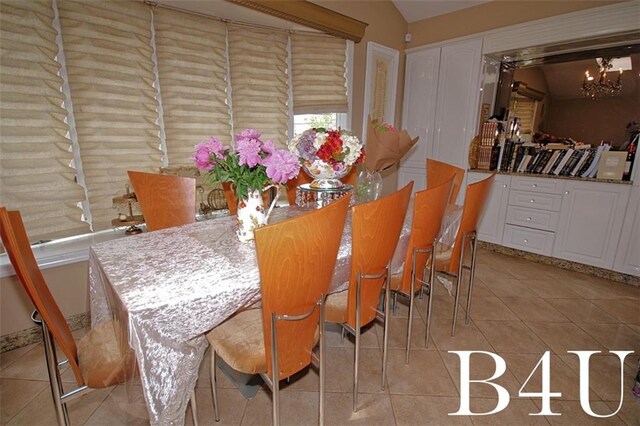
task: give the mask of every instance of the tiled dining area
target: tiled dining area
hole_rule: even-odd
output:
[[[407,366],[404,362],[404,353],[407,307],[400,302],[390,327],[388,385],[383,391],[380,387],[382,327],[374,324],[363,334],[360,364],[360,396],[358,413],[351,411],[353,343],[347,339],[341,345],[339,329],[328,328],[325,424],[407,425],[430,424],[640,424],[640,401],[634,400],[631,392],[640,353],[640,288],[484,250],[479,250],[470,326],[459,322],[455,338],[450,336],[451,298],[442,286],[436,287],[430,348],[424,349],[425,299],[416,301],[418,314],[414,320],[411,359]],[[9,425],[55,425],[56,421],[48,383],[42,344],[33,345],[0,354],[0,422]],[[579,401],[578,358],[566,352],[570,350],[634,350],[625,363],[622,407],[616,416],[599,420],[585,415]],[[506,361],[507,372],[495,382],[509,390],[511,402],[502,412],[488,416],[459,417],[446,415],[459,410],[459,358],[451,350],[489,351],[498,354]],[[92,392],[68,404],[72,424],[101,425],[148,424],[148,416],[139,383],[134,382]],[[260,390],[253,400],[246,400],[223,373],[218,375],[221,424],[271,424],[271,392]],[[281,394],[281,420],[284,425],[317,424],[318,377],[312,368],[291,380]],[[614,356],[599,356],[592,359],[590,382],[590,402],[594,413],[607,414],[616,410],[619,400],[619,370]],[[517,398],[517,394],[543,353],[551,350],[551,391],[562,392],[562,397],[552,401],[552,410],[563,415],[551,417],[528,416],[540,410],[540,399]],[[200,425],[214,424],[210,390],[208,352],[202,364],[196,390]],[[496,391],[487,385],[471,384],[471,411],[488,412],[496,406]],[[488,378],[494,371],[493,362],[485,355],[471,357],[471,378]],[[531,392],[540,392],[540,373],[539,369],[523,390]],[[70,371],[66,371],[62,380],[74,381]],[[73,334],[78,339],[85,333],[81,329]],[[193,424],[191,413],[187,412],[187,424]]]

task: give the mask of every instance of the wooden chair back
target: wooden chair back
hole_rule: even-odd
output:
[[[18,211],[7,211],[5,207],[0,207],[0,230],[1,238],[15,272],[33,304],[48,328],[55,341],[68,360],[78,385],[83,387],[84,381],[78,363],[78,351],[72,333],[64,316],[49,289],[33,254],[21,216]]]
[[[355,329],[357,283],[358,275],[374,275],[384,272],[393,257],[403,226],[413,186],[413,181],[398,191],[374,201],[355,205],[352,209],[352,251],[347,306],[347,324]],[[385,278],[362,280],[361,295],[360,326],[364,326],[375,319],[380,294]]]
[[[148,232],[195,222],[195,179],[187,177],[131,171],[127,171],[146,223]]]
[[[453,179],[450,180],[438,186],[415,193],[414,199],[411,234],[406,253],[400,290],[406,294],[409,294],[411,285],[411,279],[414,249],[433,250],[433,244],[440,234],[442,222],[449,199],[453,183]],[[426,264],[430,257],[430,253],[416,253],[415,261],[416,281],[422,277],[418,274],[425,269]]]
[[[347,195],[323,208],[295,218],[256,229],[255,234],[256,251],[260,275],[262,298],[263,322],[268,375],[272,377],[271,314],[301,315],[315,307],[322,296],[328,293],[333,274],[351,196]],[[316,309],[309,317],[296,321],[278,321],[277,327],[278,361],[279,379],[291,376],[311,363],[311,352],[316,342],[320,309]]]
[[[427,188],[432,188],[440,185],[448,181],[453,177],[453,185],[449,201],[450,204],[454,204],[456,200],[464,178],[465,170],[459,167],[446,163],[431,159],[426,159]]]
[[[468,185],[466,190],[461,219],[452,250],[451,257],[447,271],[454,274],[458,273],[460,259],[460,255],[464,241],[464,235],[476,231],[477,225],[483,211],[490,188],[495,176],[495,172],[492,175],[481,181]]]

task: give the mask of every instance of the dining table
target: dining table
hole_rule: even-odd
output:
[[[184,423],[186,409],[197,379],[199,367],[208,345],[205,334],[237,312],[260,305],[260,281],[254,242],[240,242],[235,233],[237,226],[235,216],[224,216],[186,225],[120,238],[90,246],[88,268],[90,292],[91,322],[93,327],[105,320],[117,319],[122,329],[126,342],[135,353],[140,380],[151,424],[166,425]],[[344,229],[329,293],[343,291],[348,287],[351,247],[351,222],[349,214]],[[391,265],[391,273],[402,270],[410,233],[412,210],[410,205]],[[273,210],[269,220],[273,223],[296,217],[312,210],[308,207],[284,206]]]

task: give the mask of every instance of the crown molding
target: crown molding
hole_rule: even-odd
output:
[[[351,40],[357,43],[361,41],[365,30],[368,24],[350,17],[331,10],[305,0],[225,0],[229,2],[249,8],[283,19],[313,28],[324,32],[331,35]]]

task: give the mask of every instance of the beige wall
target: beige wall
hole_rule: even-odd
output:
[[[85,261],[77,263],[43,270],[44,277],[47,282],[52,293],[65,317],[89,311],[88,296],[88,263]],[[15,276],[0,278],[0,332],[2,336],[33,327],[34,323],[29,318],[34,308],[20,283]]]
[[[610,4],[622,2],[622,0],[588,1],[573,1],[511,0],[507,1],[494,1],[451,13],[410,23],[407,30],[412,36],[412,42],[407,46],[410,48],[451,39],[499,28],[558,15]],[[535,45],[534,40],[531,45]]]

